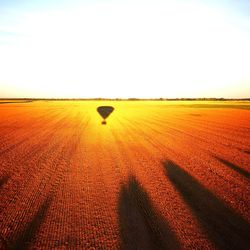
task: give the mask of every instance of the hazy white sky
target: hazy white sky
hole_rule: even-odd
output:
[[[250,1],[212,1],[138,1],[75,1],[27,1],[0,1],[0,97],[71,97],[76,98],[83,97],[139,97],[143,98],[156,97],[231,97],[235,98],[250,97]]]

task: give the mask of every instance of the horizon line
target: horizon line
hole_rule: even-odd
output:
[[[223,101],[230,100],[249,100],[250,102],[250,97],[242,98],[230,98],[218,97],[220,98],[214,97],[209,97],[189,98],[184,97],[178,98],[165,98],[161,97],[157,98],[138,98],[134,97],[128,98],[104,98],[100,97],[92,98],[43,98],[23,97],[19,98],[7,97],[3,97],[5,98],[0,97],[0,100],[77,100],[101,100],[128,101],[147,101],[153,100],[157,101],[178,100],[225,100]]]

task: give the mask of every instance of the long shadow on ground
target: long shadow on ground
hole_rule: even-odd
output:
[[[249,238],[250,227],[249,223],[224,203],[188,173],[172,161],[165,161],[164,166],[166,171],[166,175],[170,180],[180,194],[183,199],[189,206],[193,214],[198,220],[202,228],[206,233],[208,237],[214,244],[214,245],[220,249],[249,249],[250,243],[250,236]]]
[[[213,157],[215,158],[226,166],[232,169],[240,174],[244,176],[244,177],[249,179],[250,177],[250,173],[247,171],[232,163],[226,160],[216,156]]]
[[[12,249],[18,250],[20,249],[24,250],[29,249],[29,245],[32,241],[38,232],[40,227],[42,224],[46,216],[48,210],[52,201],[52,196],[50,196],[46,198],[46,199],[42,204],[37,212],[34,216],[31,222],[28,223],[25,228],[17,237],[15,241],[11,247],[9,248]]]
[[[121,240],[121,249],[180,249],[178,241],[175,235],[171,230],[169,226],[163,217],[157,212],[145,190],[143,188],[138,182],[135,177],[131,176],[129,180],[127,185],[122,185],[120,192],[118,208]]]

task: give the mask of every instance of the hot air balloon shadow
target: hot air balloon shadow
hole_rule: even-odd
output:
[[[103,119],[102,124],[105,125],[107,124],[106,120],[109,115],[113,112],[114,108],[115,107],[109,106],[99,106],[97,109],[97,111]]]

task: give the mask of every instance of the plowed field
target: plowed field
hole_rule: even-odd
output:
[[[211,102],[103,101],[33,101],[33,102],[2,100],[0,105],[0,249],[166,249],[250,249],[250,184],[250,102]],[[102,119],[96,111],[99,105],[112,105],[115,109],[108,119],[106,125],[101,124]]]

